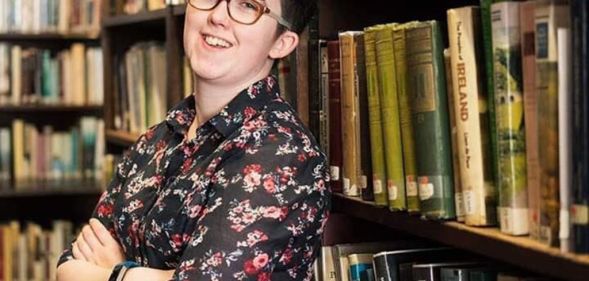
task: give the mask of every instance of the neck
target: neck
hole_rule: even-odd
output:
[[[272,64],[270,63],[249,78],[240,83],[225,83],[203,79],[196,77],[196,84],[194,97],[197,116],[196,120],[199,120],[198,124],[192,124],[196,127],[198,127],[217,114],[245,88],[269,75]]]

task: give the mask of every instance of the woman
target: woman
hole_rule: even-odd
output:
[[[298,44],[298,35],[315,8],[315,2],[308,0],[191,0],[187,6],[184,34],[184,48],[197,80],[195,93],[170,110],[165,121],[148,130],[118,165],[116,175],[97,205],[91,220],[60,260],[57,276],[60,281],[79,280],[311,280],[312,266],[320,245],[320,237],[327,219],[330,199],[326,158],[307,129],[303,126],[292,108],[280,98],[276,78],[269,74],[275,60],[287,56]]]

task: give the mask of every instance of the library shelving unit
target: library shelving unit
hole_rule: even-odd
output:
[[[114,124],[114,101],[119,95],[120,82],[117,78],[118,63],[123,59],[125,53],[133,44],[145,41],[153,41],[164,42],[166,63],[166,69],[161,71],[161,75],[166,75],[166,103],[171,106],[179,102],[184,95],[182,91],[182,28],[184,20],[184,5],[177,6],[166,6],[166,8],[129,15],[107,15],[103,18],[101,42],[104,56],[105,110],[104,114],[105,120],[107,151],[116,153],[127,147],[136,141],[140,134],[121,130],[116,130]]]
[[[54,219],[65,219],[77,223],[81,223],[87,220],[103,187],[99,181],[93,180],[34,180],[16,183],[12,176],[11,180],[0,182],[0,221],[18,220],[23,221],[34,221],[49,226]],[[37,126],[50,125],[58,129],[73,126],[83,116],[102,117],[103,109],[101,105],[34,104],[23,103],[25,104],[10,104],[0,105],[0,127],[10,127],[12,122],[16,117]],[[4,33],[0,35],[0,43],[29,47],[44,48],[54,50],[61,50],[69,47],[72,43],[81,42],[88,46],[99,46],[99,38],[80,35],[66,35],[54,33],[28,34]]]
[[[392,212],[387,208],[379,207],[374,204],[340,194],[334,194],[332,201],[332,216],[338,220],[329,222],[325,240],[327,244],[361,242],[376,236],[382,236],[383,232],[419,238],[465,250],[501,263],[514,266],[538,275],[559,280],[581,281],[589,279],[589,255],[563,253],[557,248],[549,247],[528,237],[516,237],[504,234],[494,227],[471,227],[461,223],[426,220],[404,212]],[[381,23],[436,19],[440,21],[442,31],[446,31],[446,9],[480,4],[478,0],[433,1],[417,0],[405,0],[392,2],[385,0],[362,2],[351,0],[319,0],[318,36],[322,39],[337,39],[338,32],[349,30],[361,30],[365,27]],[[442,32],[446,46],[448,45],[447,32]],[[356,225],[360,222],[361,226]]]
[[[402,212],[392,212],[387,209],[339,194],[334,194],[332,201],[332,214],[325,237],[325,244],[360,242],[412,237],[429,240],[435,243],[452,246],[503,263],[521,268],[536,274],[561,280],[578,281],[587,280],[589,273],[589,256],[561,252],[526,237],[513,237],[501,233],[495,228],[477,228],[454,222],[445,222],[424,220],[419,217]],[[101,41],[104,54],[105,102],[104,113],[106,132],[107,150],[115,153],[121,151],[137,140],[138,134],[114,129],[114,117],[113,101],[118,95],[117,65],[126,50],[133,44],[141,41],[154,40],[165,43],[167,66],[164,74],[167,78],[167,103],[172,106],[183,97],[182,88],[182,31],[186,9],[185,5],[177,5],[154,11],[143,12],[133,15],[105,15],[102,26]],[[392,2],[385,0],[362,2],[351,0],[319,0],[319,14],[318,19],[311,28],[315,28],[314,39],[336,39],[339,31],[350,30],[360,30],[367,26],[381,23],[436,19],[440,21],[442,30],[446,30],[446,10],[450,8],[480,4],[475,0],[431,1],[419,0],[404,0]],[[313,81],[309,77],[309,89],[317,89],[319,81]]]

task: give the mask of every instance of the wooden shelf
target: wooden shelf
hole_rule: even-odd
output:
[[[391,212],[388,208],[380,207],[368,202],[334,193],[332,200],[332,211],[380,224],[386,227],[466,250],[526,269],[534,272],[565,280],[576,281],[586,281],[589,274],[589,255],[580,255],[568,253],[561,253],[557,248],[552,248],[526,237],[514,237],[502,233],[496,228],[482,228],[472,227],[456,222],[444,222],[425,220],[419,217],[410,215],[405,212]]]
[[[103,19],[103,26],[107,28],[112,27],[126,26],[130,25],[141,24],[152,21],[165,21],[167,9],[158,10],[143,12],[131,15],[124,15],[108,16]]]
[[[92,114],[91,113],[97,114],[102,112],[103,106],[101,105],[87,105],[83,106],[71,105],[56,105],[34,104],[24,104],[22,105],[0,105],[0,113],[57,113],[76,112]]]
[[[124,131],[116,130],[106,130],[106,141],[109,142],[124,146],[129,146],[133,144],[139,139],[140,135],[140,134],[136,133],[132,133]]]
[[[7,182],[0,182],[0,199],[30,198],[33,197],[54,197],[75,196],[73,197],[83,196],[98,197],[102,192],[104,185],[102,181],[67,180],[53,180],[51,181],[35,180],[14,184]]]
[[[82,34],[71,34],[49,33],[30,34],[14,33],[0,33],[0,41],[54,41],[95,41],[99,40],[99,35],[95,36],[91,36]]]

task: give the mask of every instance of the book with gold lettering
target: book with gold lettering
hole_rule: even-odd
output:
[[[478,45],[481,44],[480,33],[480,19],[478,7],[470,6],[448,10],[448,29],[450,45],[453,94],[453,104],[448,105],[454,108],[457,133],[457,145],[460,175],[454,182],[459,182],[462,190],[465,216],[465,223],[469,225],[484,226],[496,224],[496,199],[495,185],[490,169],[490,155],[487,101],[487,94],[483,86],[482,63],[482,57],[481,50]]]

